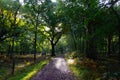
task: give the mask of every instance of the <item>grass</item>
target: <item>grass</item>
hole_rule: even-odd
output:
[[[70,65],[70,68],[73,72],[77,79],[78,80],[102,80],[99,78],[99,74],[95,71],[92,71],[85,67],[82,67],[78,64],[74,65]]]
[[[2,79],[6,76],[5,72],[6,73],[10,70],[8,68],[0,67],[0,80],[4,80]]]
[[[33,58],[33,54],[29,54],[21,55],[17,54],[19,55],[15,55],[15,76],[18,71],[21,72],[23,68],[24,70],[26,66],[27,67],[32,64],[34,63]],[[9,79],[7,78],[12,76],[10,76],[11,72],[11,63],[12,63],[9,57],[10,56],[8,56],[5,54],[1,55],[0,56],[0,80],[4,80]],[[41,56],[41,54],[37,54],[37,58],[36,61],[38,62],[42,60],[44,60],[44,58],[47,59],[50,57]]]
[[[13,75],[8,76],[7,79],[4,80],[30,80],[37,72],[43,68],[43,66],[47,64],[48,62],[48,60],[44,60],[40,62],[32,65],[27,66],[23,69],[19,71],[18,71]]]

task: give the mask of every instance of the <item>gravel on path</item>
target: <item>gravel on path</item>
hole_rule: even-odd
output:
[[[47,65],[33,77],[31,80],[75,80],[73,75],[72,74],[66,61],[63,57],[58,57],[54,58],[50,61],[48,65]]]

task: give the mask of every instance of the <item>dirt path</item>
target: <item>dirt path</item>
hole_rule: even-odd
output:
[[[51,62],[50,60],[50,63],[47,65],[39,72],[31,79],[33,80],[75,80],[71,72],[70,71],[69,67],[68,67],[67,63],[64,58],[60,57],[55,57],[57,58],[53,58]]]

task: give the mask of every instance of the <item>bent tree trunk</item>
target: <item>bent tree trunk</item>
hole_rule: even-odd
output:
[[[55,47],[62,35],[62,34],[59,33],[59,35],[56,41],[55,38],[56,37],[54,31],[52,34],[54,35],[50,38],[52,39],[49,39],[49,40],[51,44],[51,56],[56,56],[55,51]]]

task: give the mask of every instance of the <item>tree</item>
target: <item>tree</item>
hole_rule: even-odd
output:
[[[119,41],[118,44],[119,42],[119,55],[120,53],[120,26],[119,28],[120,24],[120,16],[118,12],[119,10],[119,8],[118,5],[119,7],[119,3],[116,7],[115,4],[120,0],[111,0],[110,4],[111,4],[110,8],[116,17],[116,18],[118,22],[117,28],[118,28]],[[117,8],[118,6],[118,8],[117,10],[114,9]],[[115,8],[113,7],[115,6]]]
[[[72,35],[72,39],[74,39],[75,48],[80,42],[79,40],[81,37],[81,41],[85,42],[84,43],[84,52],[88,58],[94,59],[96,58],[98,53],[99,47],[97,42],[100,41],[100,36],[102,36],[103,41],[108,44],[106,45],[102,45],[106,47],[106,51],[108,48],[108,52],[109,54],[111,53],[112,41],[112,36],[117,34],[115,33],[117,28],[116,25],[118,24],[114,15],[111,16],[111,14],[113,14],[109,9],[109,5],[112,3],[107,4],[107,5],[104,9],[104,5],[103,2],[94,0],[89,1],[79,0],[67,0],[60,3],[62,4],[61,8],[63,9],[63,14],[67,16],[64,18],[66,18],[69,26],[67,26],[70,30]],[[119,0],[114,0],[113,3],[115,3]],[[80,32],[76,32],[79,30],[81,30]],[[78,38],[78,34],[80,35]],[[111,23],[107,23],[110,22],[111,20]],[[105,40],[108,39],[108,41]],[[77,34],[77,38],[76,36]],[[82,39],[83,37],[83,41]],[[81,47],[80,49],[82,49]]]
[[[44,2],[37,0],[32,1],[34,0],[29,0],[27,1],[23,2],[27,4],[24,5],[25,10],[26,11],[24,11],[26,15],[24,15],[27,19],[28,17],[28,22],[31,22],[28,24],[32,24],[29,26],[34,26],[33,30],[35,31],[33,31],[34,35],[34,47],[33,45],[34,49],[34,62],[36,62],[36,53],[37,53],[36,49],[37,43],[37,39],[38,27],[40,26],[41,22],[41,17],[42,7],[42,3]]]
[[[64,27],[64,22],[63,24],[64,19],[62,14],[60,14],[60,11],[57,11],[57,4],[52,3],[50,0],[45,0],[47,1],[43,4],[45,4],[45,9],[44,7],[45,10],[43,14],[42,13],[43,18],[42,19],[44,20],[45,24],[43,24],[43,30],[42,28],[41,32],[45,37],[46,35],[46,38],[50,41],[51,45],[51,50],[52,48],[51,52],[51,56],[55,56],[55,47],[61,37],[65,30]]]
[[[11,50],[10,50],[10,57],[12,61],[12,69],[11,69],[11,74],[14,74],[14,69],[15,69],[15,59],[14,59],[14,42],[15,42],[15,38],[17,36],[17,34],[20,34],[17,32],[18,30],[16,30],[19,22],[19,20],[17,20],[18,12],[19,12],[20,6],[21,6],[18,1],[9,1],[7,2],[7,0],[6,1],[4,1],[4,5],[6,2],[7,6],[3,6],[5,10],[6,9],[7,11],[9,11],[10,14],[9,14],[9,16],[8,15],[9,27],[10,27],[10,35],[13,35],[11,36]],[[8,23],[5,23],[5,24],[8,24]],[[9,3],[8,3],[9,2]],[[2,29],[3,29],[3,28]]]

